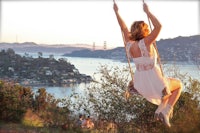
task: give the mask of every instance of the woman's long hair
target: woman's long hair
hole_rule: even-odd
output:
[[[148,25],[143,21],[135,21],[131,26],[131,30],[130,35],[131,33],[130,39],[134,41],[138,41],[142,39],[148,35],[149,34]]]

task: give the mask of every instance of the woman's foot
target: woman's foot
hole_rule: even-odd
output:
[[[161,112],[159,115],[159,119],[168,127],[171,127],[171,125],[169,121],[169,116],[165,115]]]
[[[159,106],[158,104],[158,107],[155,112],[154,117],[156,120],[159,120],[159,115],[162,110],[165,106],[164,102],[163,104],[162,102]]]
[[[173,110],[173,107],[171,105],[167,104],[165,108],[159,113],[159,118],[167,127],[171,127],[171,125],[169,121],[169,119],[170,115]]]
[[[154,119],[159,120],[160,120],[159,117],[160,112],[161,114],[161,109],[159,112],[158,108],[155,112],[154,117]],[[173,108],[170,113],[169,118],[172,119],[173,117]]]

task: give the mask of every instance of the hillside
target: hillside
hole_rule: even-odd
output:
[[[54,54],[58,54],[71,57],[102,58],[118,60],[123,61],[127,61],[126,57],[124,47],[118,47],[113,49],[105,50],[100,50],[102,49],[97,47],[95,51],[92,50],[92,46],[91,46],[87,44],[77,44],[69,45],[59,44],[51,45],[37,44],[33,42],[25,42],[23,43],[0,43],[0,50],[5,50],[11,48],[17,53],[38,53],[38,52]],[[198,61],[200,57],[199,53],[200,49],[200,35],[196,35],[192,36],[184,37],[180,36],[175,38],[167,39],[162,39],[158,41],[157,40],[157,45],[160,55],[162,61],[170,62],[171,61],[190,62],[194,62]]]
[[[161,60],[166,61],[178,61],[183,62],[181,61],[188,62],[195,62],[200,60],[200,35],[194,35],[196,36],[182,37],[178,37],[171,39],[164,39],[157,41],[157,45],[161,59]],[[64,54],[64,56],[77,57],[104,58],[113,59],[117,60],[126,61],[126,58],[125,51],[124,47],[120,47],[109,50],[97,50],[93,51],[88,49],[86,50],[73,51],[72,53],[68,53]]]
[[[35,58],[23,56],[23,57],[17,54],[15,54],[14,50],[10,49],[6,50],[2,50],[0,53],[0,79],[14,81],[22,85],[41,86],[41,85],[52,86],[60,86],[79,83],[83,82],[87,82],[91,81],[91,77],[84,74],[79,73],[78,69],[72,64],[61,58],[57,60],[52,56],[48,58],[43,58],[41,57]]]

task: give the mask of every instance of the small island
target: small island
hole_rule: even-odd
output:
[[[81,74],[75,66],[67,61],[67,59],[63,58],[56,60],[53,55],[50,55],[49,58],[43,58],[41,52],[38,53],[38,58],[34,58],[29,56],[21,56],[15,53],[16,52],[12,49],[10,48],[6,50],[1,50],[0,55],[1,58],[0,63],[0,79],[4,80],[13,81],[20,84],[20,85],[33,86],[63,86],[67,85],[72,84],[86,83],[91,81],[92,80],[91,76],[89,76],[85,74]]]

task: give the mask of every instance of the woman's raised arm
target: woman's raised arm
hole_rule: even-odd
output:
[[[118,22],[120,27],[123,33],[125,41],[127,42],[131,39],[129,39],[130,37],[129,38],[130,34],[129,31],[125,23],[121,17],[118,12],[118,7],[116,3],[115,4],[115,1],[113,6]]]
[[[161,23],[160,23],[156,17],[150,12],[148,7],[146,3],[144,3],[143,6],[144,11],[147,15],[148,17],[151,21],[154,27],[152,31],[144,40],[145,40],[145,44],[149,45],[153,43],[156,39],[159,34],[162,27]]]

